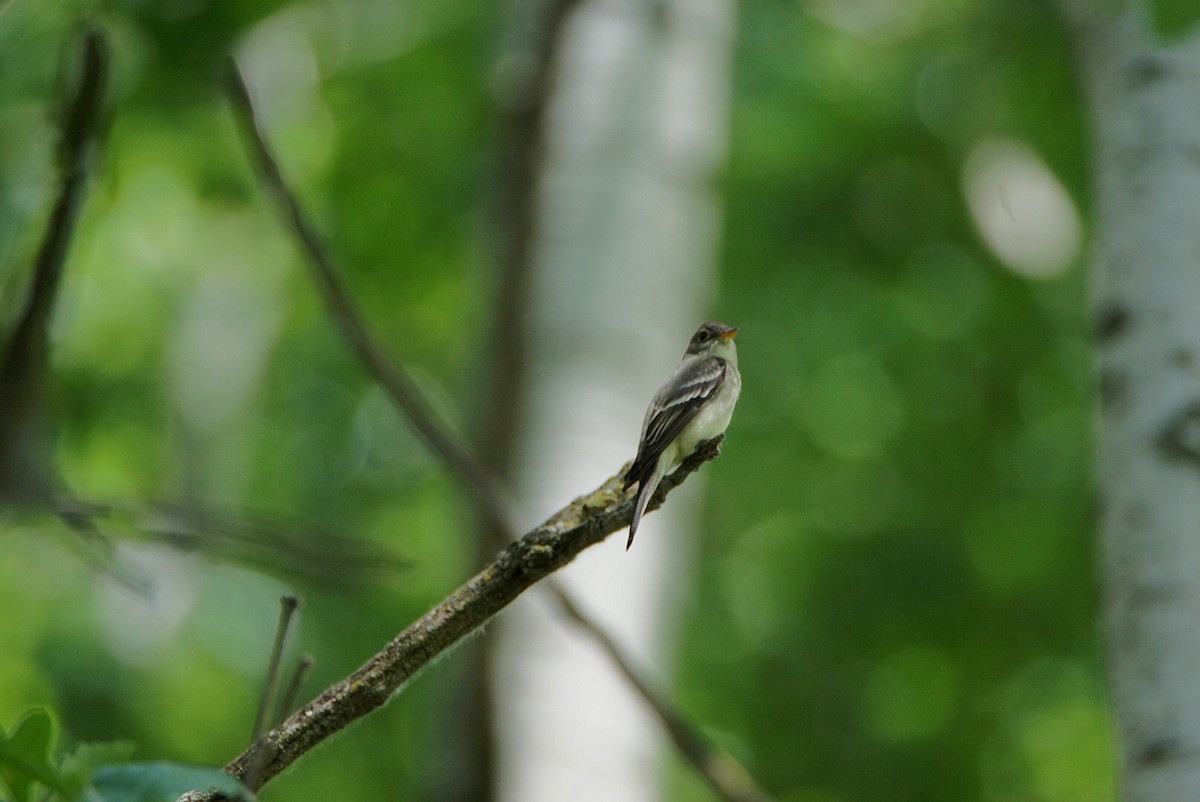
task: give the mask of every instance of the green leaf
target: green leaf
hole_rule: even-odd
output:
[[[229,798],[254,802],[254,795],[237,781],[217,768],[162,762],[110,766],[97,770],[93,776],[91,786],[74,798],[74,802],[173,802],[186,791],[216,789]]]
[[[49,711],[44,708],[33,708],[22,717],[9,737],[0,740],[0,776],[13,795],[14,802],[28,802],[32,784],[37,782],[54,791],[73,793],[74,789],[52,763],[49,756],[54,738],[54,723]]]

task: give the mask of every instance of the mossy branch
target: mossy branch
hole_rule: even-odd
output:
[[[281,772],[314,746],[357,719],[384,705],[404,683],[446,650],[483,625],[533,584],[571,562],[581,551],[629,525],[633,505],[621,488],[625,467],[589,494],[579,497],[504,550],[480,572],[418,619],[352,674],[333,685],[255,743],[225,767],[226,772],[245,782],[249,766],[262,766],[252,791]],[[718,455],[721,437],[702,443],[695,453],[659,485],[649,508],[656,509],[667,495],[705,462]]]

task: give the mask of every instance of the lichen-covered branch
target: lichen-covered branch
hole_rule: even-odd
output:
[[[485,623],[536,582],[571,562],[581,551],[628,525],[633,506],[621,489],[624,468],[591,493],[578,498],[503,551],[479,573],[416,621],[352,674],[331,687],[288,718],[224,768],[234,777],[245,782],[249,766],[262,766],[252,790],[256,790],[321,741],[382,705],[424,666]],[[666,495],[702,464],[718,455],[721,437],[704,443],[674,474],[663,481],[649,507],[659,507]]]

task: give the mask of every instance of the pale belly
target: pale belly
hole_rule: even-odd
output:
[[[659,464],[659,475],[665,475],[671,472],[685,459],[692,454],[699,443],[724,433],[729,423],[740,392],[741,381],[739,373],[735,366],[727,375],[716,396],[703,406],[698,414],[684,429],[679,436],[664,452]]]

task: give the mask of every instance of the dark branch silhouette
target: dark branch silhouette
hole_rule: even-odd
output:
[[[49,327],[62,278],[66,257],[86,187],[89,146],[99,129],[108,71],[107,49],[101,33],[93,28],[84,35],[76,92],[66,108],[64,127],[57,149],[58,191],[33,267],[30,288],[6,348],[0,355],[0,494],[21,501],[43,501],[52,494],[52,472],[48,466],[49,452],[41,433],[42,398],[48,359]]]
[[[109,64],[108,45],[99,29],[85,32],[78,54],[78,79],[61,115],[62,129],[56,151],[57,192],[32,268],[28,291],[10,335],[0,342],[0,501],[53,512],[72,534],[64,542],[81,560],[139,594],[148,594],[151,581],[119,563],[113,545],[99,524],[129,524],[134,537],[159,539],[180,550],[201,550],[219,557],[331,583],[355,581],[400,569],[405,563],[368,542],[324,536],[318,549],[312,538],[297,538],[282,525],[257,516],[206,509],[192,503],[91,503],[66,493],[50,460],[52,454],[45,428],[44,390],[48,375],[49,329],[63,278],[69,248],[86,192],[91,153],[102,129]]]
[[[0,343],[0,500],[21,505],[43,505],[50,506],[75,537],[67,543],[83,560],[135,592],[146,593],[147,583],[116,563],[111,543],[104,537],[89,516],[81,512],[82,506],[59,496],[46,425],[44,394],[49,358],[49,330],[63,276],[67,254],[86,189],[89,153],[100,128],[109,66],[107,46],[99,29],[88,29],[81,44],[75,93],[64,109],[62,130],[56,151],[58,191],[33,263],[30,287],[6,346]]]
[[[0,341],[0,502],[54,513],[71,533],[63,542],[84,562],[142,596],[148,593],[152,581],[119,563],[114,547],[99,524],[127,524],[133,537],[158,539],[180,550],[195,550],[270,570],[285,571],[327,583],[348,582],[399,570],[404,563],[370,542],[322,536],[319,549],[312,538],[300,538],[264,517],[206,509],[190,503],[95,503],[76,498],[64,489],[52,462],[44,400],[49,358],[49,329],[60,290],[75,226],[85,197],[91,156],[103,126],[109,60],[108,47],[100,29],[87,30],[79,47],[77,80],[61,114],[62,128],[56,150],[57,192],[32,266],[28,289],[11,333]]]
[[[463,478],[476,503],[495,520],[506,520],[507,516],[502,494],[491,479],[446,432],[408,373],[379,347],[367,331],[355,304],[340,282],[330,258],[313,226],[308,221],[286,182],[261,129],[248,89],[236,63],[230,63],[227,86],[239,120],[244,124],[255,162],[267,189],[284,212],[288,224],[304,251],[327,312],[358,359],[389,395],[417,434],[433,452],[450,464],[456,474]]]
[[[515,24],[509,37],[512,49],[500,56],[502,79],[494,83],[493,98],[497,125],[494,196],[490,205],[496,231],[493,239],[495,274],[489,335],[486,339],[479,386],[486,389],[489,402],[475,407],[477,433],[475,455],[480,465],[499,481],[511,487],[521,413],[524,408],[529,349],[529,310],[536,252],[539,188],[546,160],[545,121],[555,91],[566,24],[580,0],[553,0],[547,3],[515,3],[512,8]],[[495,698],[498,692],[491,678],[496,654],[496,638],[479,638],[466,647],[464,672],[456,705],[461,713],[453,719],[446,737],[455,739],[465,754],[449,785],[446,802],[470,802],[493,797],[496,784]],[[480,509],[475,543],[477,564],[482,564],[495,550],[513,539],[512,533]]]

